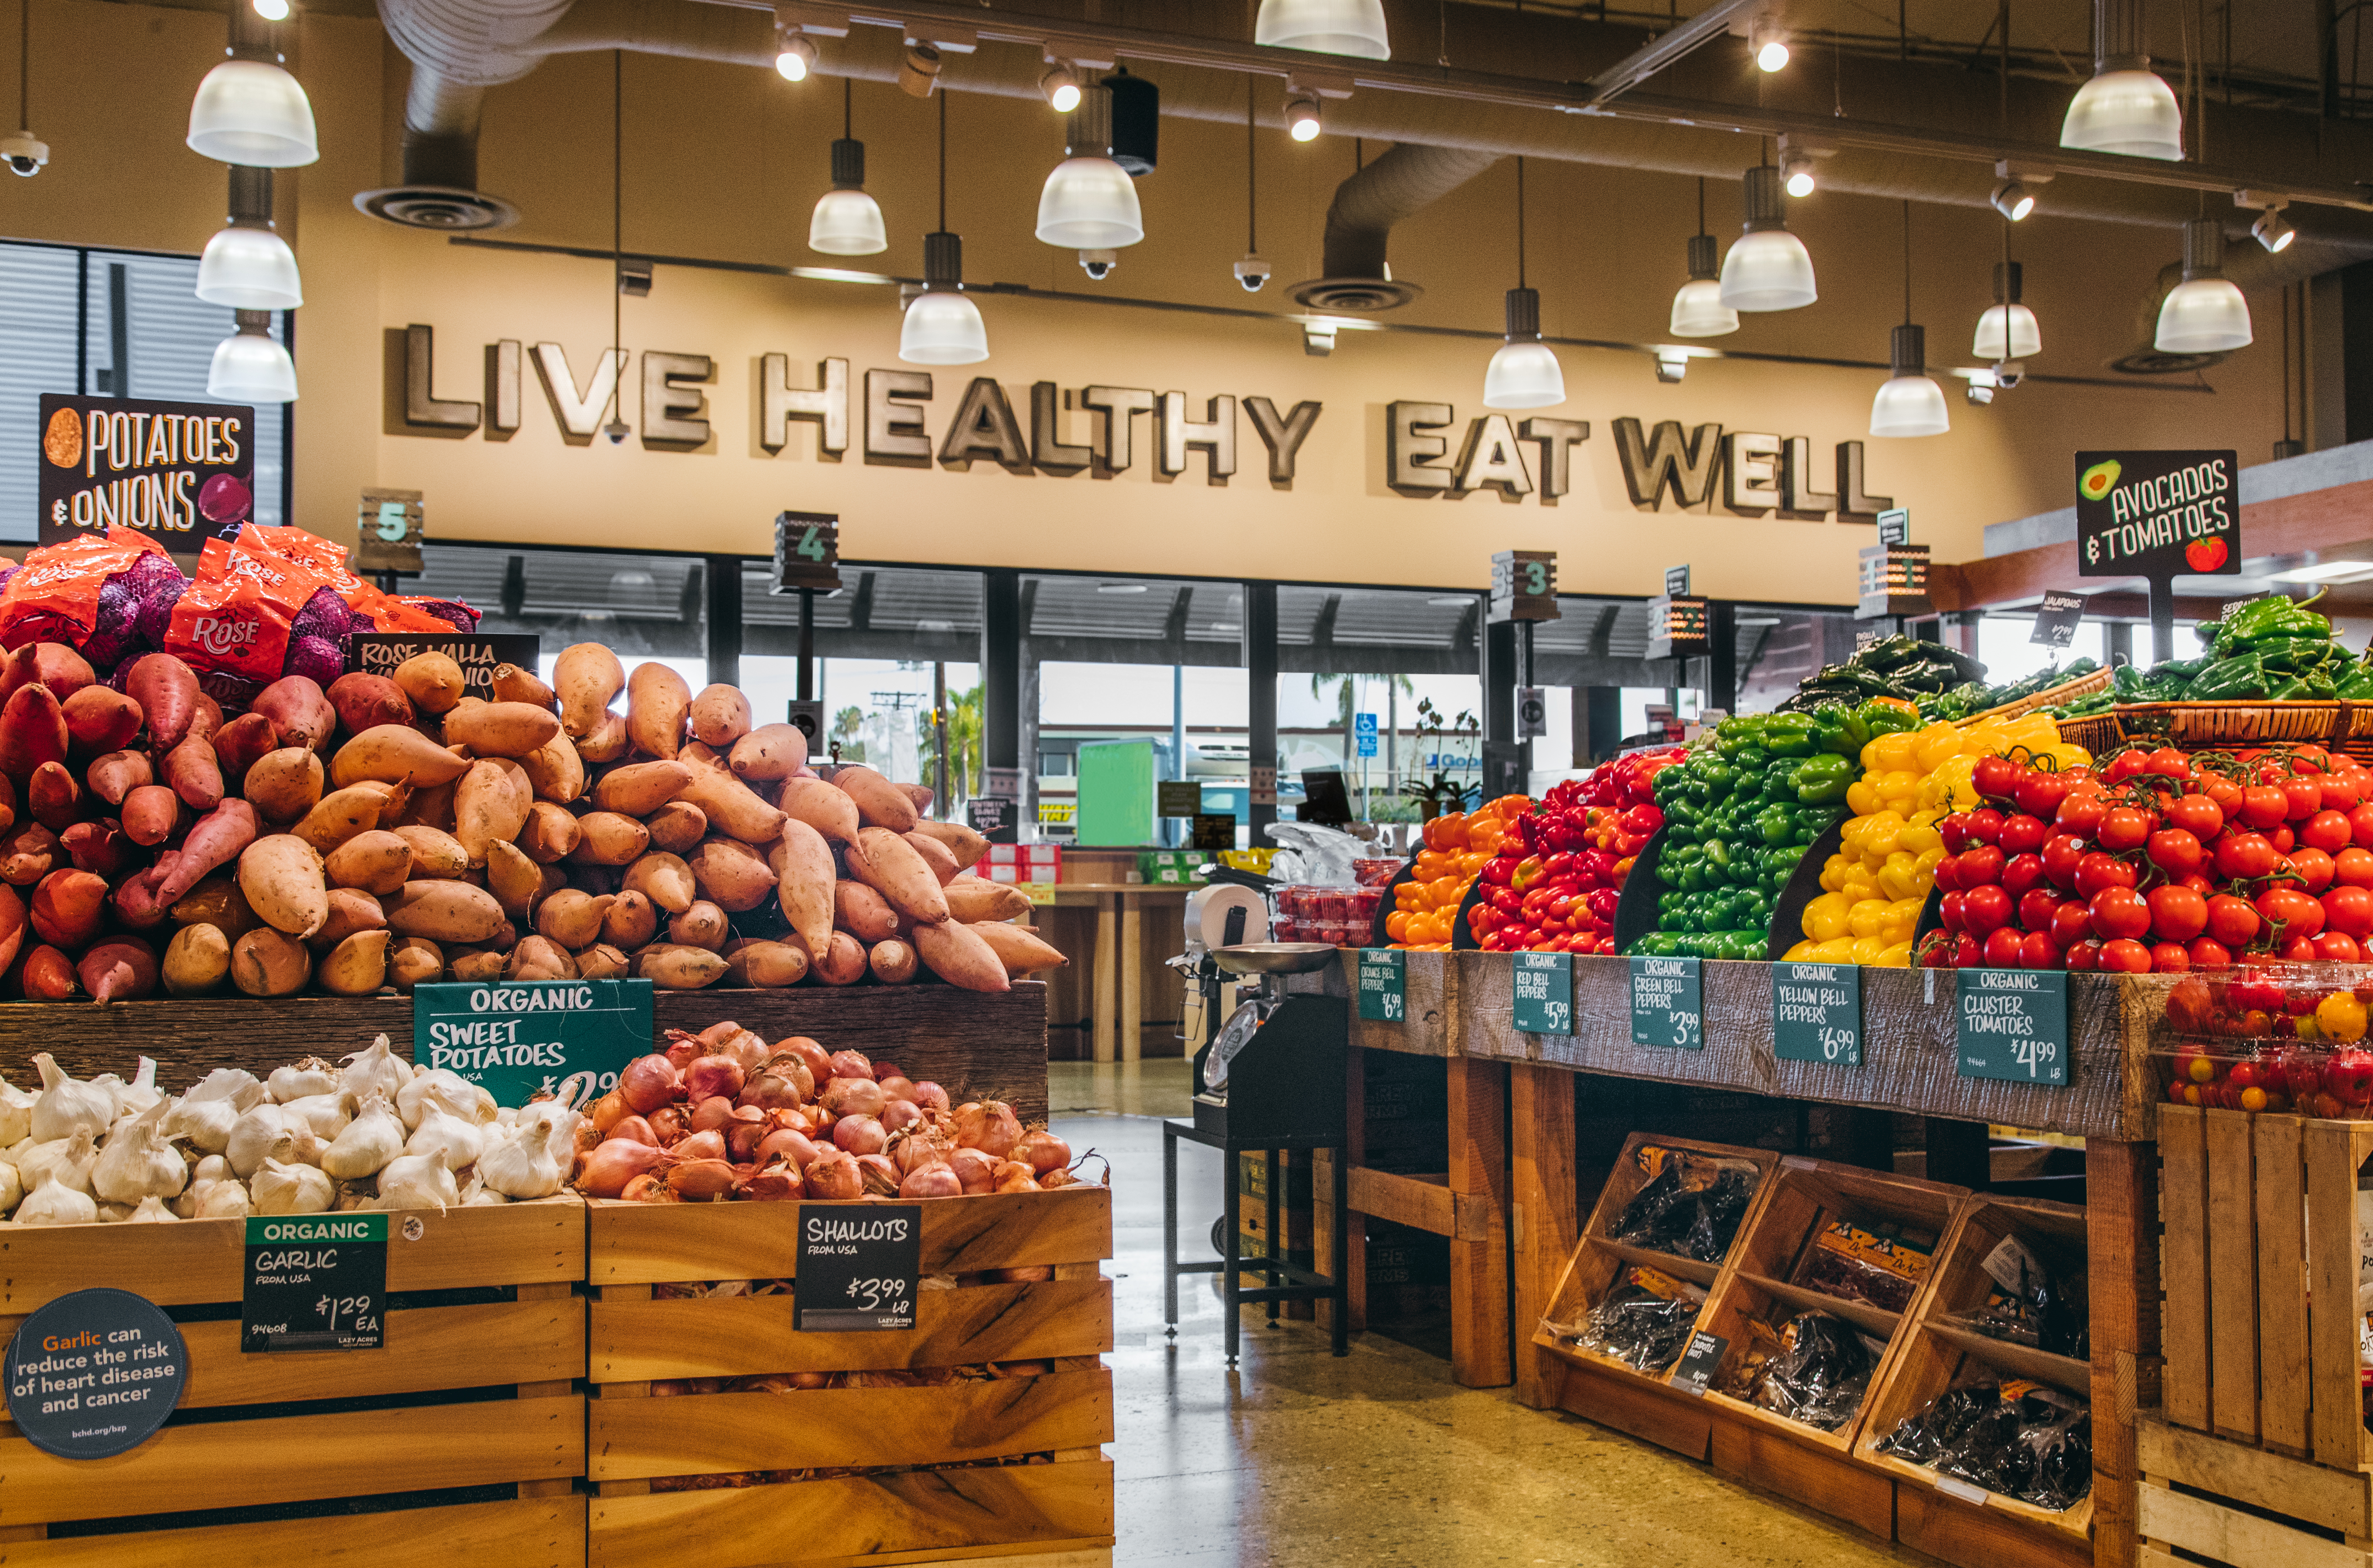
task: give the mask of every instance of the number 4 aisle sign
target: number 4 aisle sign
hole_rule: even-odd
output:
[[[777,519],[771,593],[781,595],[803,590],[831,591],[841,586],[837,565],[837,515],[784,511]]]

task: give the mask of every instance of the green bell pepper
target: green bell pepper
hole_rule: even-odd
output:
[[[1845,757],[1831,753],[1808,759],[1798,766],[1792,778],[1797,802],[1805,805],[1824,805],[1842,801],[1848,789],[1858,775],[1858,769]]]

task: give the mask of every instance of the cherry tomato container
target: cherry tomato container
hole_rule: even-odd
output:
[[[2171,1102],[2250,1112],[2285,1112],[2331,1118],[2358,1118],[2373,1114],[2373,1044],[2367,1040],[2368,1010],[2373,1010],[2373,965],[2348,964],[2278,964],[2188,975],[2167,991],[2165,1024],[2150,1048]]]

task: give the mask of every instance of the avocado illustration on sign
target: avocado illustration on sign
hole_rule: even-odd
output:
[[[2079,495],[2081,499],[2098,500],[2105,498],[2114,487],[2122,466],[2118,459],[2108,459],[2087,469],[2078,481]]]

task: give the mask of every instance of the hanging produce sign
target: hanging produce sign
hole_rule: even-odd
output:
[[[2086,596],[2059,591],[2045,591],[2029,638],[2029,643],[2064,650],[2072,645],[2075,634],[2083,619],[2087,601]]]
[[[251,1216],[246,1219],[240,1347],[242,1353],[368,1350],[384,1346],[388,1213],[334,1212],[306,1215]]]
[[[1398,1023],[1406,1020],[1406,952],[1389,949],[1363,948],[1360,950],[1358,975],[1358,1013],[1362,1020]]]
[[[2240,571],[2236,453],[2231,451],[2150,451],[2120,452],[2081,451],[2075,454],[2080,576],[2168,579],[2177,575],[2235,575]]]
[[[1631,1043],[1637,1046],[1692,1049],[1702,1049],[1701,959],[1636,954],[1630,956]]]
[[[6,1370],[8,1416],[23,1437],[46,1453],[70,1459],[102,1459],[124,1453],[141,1445],[163,1424],[181,1398],[188,1375],[187,1348],[174,1323],[158,1307],[134,1293],[110,1287],[72,1292],[42,1305],[19,1322],[8,1345]]]
[[[462,672],[465,696],[493,700],[493,674],[497,665],[510,663],[532,674],[539,671],[540,638],[532,634],[439,635],[411,633],[362,633],[348,638],[347,671],[389,676],[405,661],[424,652],[440,653],[453,660]]]
[[[1491,556],[1490,594],[1487,605],[1487,620],[1494,625],[1512,621],[1546,621],[1558,619],[1561,614],[1556,598],[1556,558],[1554,551],[1503,551]]]
[[[1778,962],[1771,966],[1775,1056],[1782,1059],[1822,1062],[1856,1067],[1861,1063],[1862,1013],[1859,966],[1852,964],[1810,964]]]
[[[369,488],[361,491],[357,547],[349,562],[355,572],[399,572],[417,574],[424,570],[421,548],[425,536],[425,515],[422,493],[416,490]]]
[[[905,1331],[913,1329],[920,1271],[919,1205],[801,1204],[794,1283],[794,1329],[812,1332]]]
[[[2069,1035],[2066,973],[2058,971],[1966,968],[1958,972],[1958,1007],[1957,1054],[1958,1075],[2062,1087],[2068,1083]]]
[[[1568,1036],[1572,1035],[1572,962],[1571,954],[1530,952],[1516,953],[1513,997],[1514,1026],[1518,1032]]]
[[[592,1072],[597,1094],[614,1088],[625,1066],[653,1049],[653,983],[649,979],[614,979],[515,982],[487,985],[447,983],[419,985],[414,990],[414,1062],[424,1068],[444,1068],[487,1089],[501,1105],[522,1105],[538,1093],[555,1093],[561,1081],[575,1073]]]
[[[39,544],[49,546],[80,536],[103,536],[111,526],[134,529],[171,553],[194,554],[208,537],[232,537],[253,511],[253,407],[240,405],[161,402],[50,393],[40,399]]]

